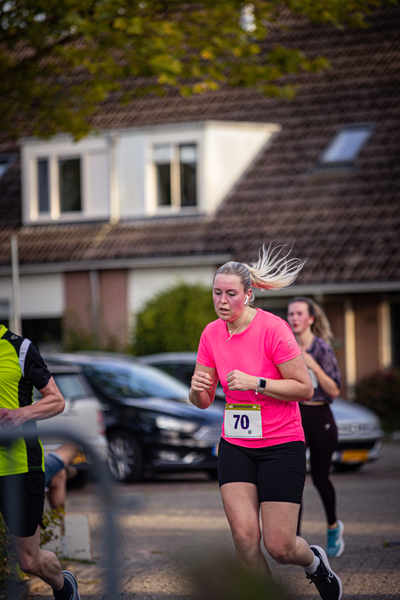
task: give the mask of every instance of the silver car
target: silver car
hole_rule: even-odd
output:
[[[46,364],[65,400],[65,408],[62,413],[50,419],[38,421],[38,426],[45,454],[55,450],[63,443],[70,440],[66,438],[61,439],[54,436],[51,432],[56,428],[80,437],[92,448],[100,460],[107,460],[108,444],[105,433],[103,412],[101,403],[87,382],[78,366],[70,365],[62,365],[46,360]],[[82,451],[74,459],[72,465],[77,468],[78,473],[75,479],[75,484],[81,483],[85,480],[92,461],[91,457]],[[42,397],[38,391],[34,389],[34,402]]]
[[[355,470],[365,463],[377,459],[380,455],[382,445],[383,433],[379,418],[374,412],[356,403],[338,398],[330,405],[338,428],[338,442],[337,447],[332,457],[333,463],[337,470]],[[175,377],[190,386],[196,360],[196,352],[170,352],[138,357],[142,363],[154,366]],[[215,400],[221,402],[225,402],[222,386],[218,385]]]

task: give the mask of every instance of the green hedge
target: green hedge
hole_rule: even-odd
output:
[[[195,285],[181,283],[166,291],[158,294],[148,302],[143,309],[137,316],[133,342],[129,351],[137,356],[156,353],[179,351],[197,351],[200,336],[204,328],[208,323],[217,318],[214,309],[211,289],[199,284]]]
[[[360,384],[356,386],[356,394],[355,401],[373,410],[379,416],[386,431],[390,432],[396,430],[400,430],[400,368],[394,368],[377,373],[364,379]]]

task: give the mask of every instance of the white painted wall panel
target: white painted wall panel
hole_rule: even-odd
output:
[[[121,218],[136,216],[143,216],[145,212],[144,202],[145,198],[144,181],[144,177],[145,169],[144,165],[145,157],[145,151],[144,138],[143,134],[132,134],[130,135],[122,135],[118,140],[118,149],[117,156],[120,202],[120,212]]]
[[[61,317],[65,309],[64,294],[64,281],[62,273],[58,274],[36,275],[22,275],[20,278],[20,292],[21,318],[42,318]],[[0,277],[0,295],[3,301],[8,301],[10,308],[12,305],[12,282],[11,277]]]
[[[108,151],[102,151],[104,152],[90,153],[87,158],[88,166],[87,180],[88,184],[88,189],[85,195],[87,199],[85,214],[89,216],[101,217],[105,218],[109,216],[110,212],[110,191],[109,168],[109,162]]]
[[[223,124],[216,122],[206,123],[204,151],[205,162],[204,169],[206,180],[205,185],[207,192],[207,212],[213,212],[237,182],[271,138],[273,134],[279,131],[279,126],[274,124],[234,123]]]
[[[146,302],[152,298],[159,292],[167,290],[180,282],[184,282],[190,284],[195,284],[200,283],[209,287],[211,296],[212,283],[215,270],[213,266],[206,267],[186,267],[154,268],[138,269],[130,271],[128,279],[128,308],[129,316],[131,317],[142,309]]]

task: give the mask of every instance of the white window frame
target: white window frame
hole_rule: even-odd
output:
[[[65,216],[69,219],[74,216],[81,217],[84,212],[84,195],[83,172],[83,157],[78,154],[76,155],[67,155],[37,156],[35,163],[34,171],[32,174],[32,184],[34,188],[32,191],[32,200],[36,206],[31,207],[31,215],[37,220],[50,218],[56,221]],[[78,211],[61,211],[60,202],[59,160],[79,159],[80,163],[80,181],[81,209]],[[49,193],[49,211],[45,212],[39,212],[38,181],[38,162],[42,159],[48,160],[48,175],[49,179],[48,183]]]
[[[191,126],[191,131],[181,131],[179,127],[177,131],[153,132],[147,136],[146,145],[146,212],[148,216],[160,215],[159,216],[178,214],[197,214],[204,211],[203,186],[203,134],[201,127],[194,129]],[[179,146],[194,145],[196,148],[196,206],[181,206],[180,179],[180,171]],[[157,164],[154,160],[154,148],[161,146],[170,146],[172,158],[171,161],[171,205],[163,206],[158,204],[157,189]]]
[[[100,136],[86,139],[75,144],[69,136],[59,136],[48,142],[34,139],[22,140],[21,145],[23,216],[24,223],[41,223],[90,220],[94,217],[88,213],[88,199],[91,195],[90,184],[90,155],[97,152],[109,152],[108,139]],[[81,174],[81,210],[75,211],[61,212],[59,188],[59,159],[79,159]],[[39,208],[38,185],[38,163],[39,159],[48,159],[49,191],[49,211],[40,213]]]
[[[186,211],[187,209],[196,210],[198,203],[198,168],[197,145],[194,143],[187,143],[183,144],[167,144],[160,147],[169,148],[170,152],[169,153],[170,157],[168,162],[163,164],[169,164],[170,178],[170,185],[171,205],[163,205],[159,203],[157,180],[156,183],[157,204],[158,210],[167,209],[175,212]],[[180,165],[181,165],[180,156],[180,149],[185,146],[194,146],[196,150],[196,188],[195,192],[196,198],[196,204],[189,206],[182,206],[181,180]],[[162,161],[156,161],[154,158],[154,151],[161,146],[155,145],[157,146],[153,146],[153,162],[156,179],[157,177],[157,167],[163,163]]]

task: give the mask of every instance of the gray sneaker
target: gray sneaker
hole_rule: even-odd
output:
[[[63,570],[62,572],[64,576],[64,577],[71,585],[73,592],[71,597],[70,600],[81,600],[78,590],[78,585],[77,580],[74,574],[68,570]]]
[[[314,574],[306,574],[306,577],[311,580],[310,583],[314,583],[319,593],[322,600],[340,600],[343,591],[341,579],[331,570],[328,559],[324,550],[317,546],[310,546],[310,548],[315,555],[320,558],[320,564]]]

